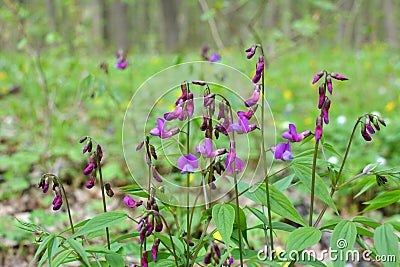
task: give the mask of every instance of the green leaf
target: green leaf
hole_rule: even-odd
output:
[[[116,266],[114,267],[121,266],[125,266],[124,258],[120,255],[116,253],[108,253],[110,254],[106,254],[105,257],[110,266]]]
[[[357,232],[355,223],[347,220],[343,220],[338,223],[334,229],[331,240],[331,246],[332,250],[338,251],[338,255],[347,255],[347,251],[353,249],[354,243],[356,239]],[[333,263],[333,267],[344,267],[346,263],[346,257],[338,257]]]
[[[369,206],[367,207],[362,211],[363,213],[371,210],[375,210],[380,208],[385,207],[399,201],[400,199],[400,190],[395,190],[393,191],[385,192],[382,194],[369,201],[362,203],[365,204],[369,204]]]
[[[235,221],[235,210],[231,205],[227,204],[218,204],[213,207],[212,213],[212,217],[217,229],[221,235],[228,248],[230,246],[229,245],[233,229],[233,225]]]
[[[286,248],[287,253],[290,253],[292,251],[300,251],[315,244],[321,239],[322,233],[321,231],[313,227],[307,226],[306,227],[302,227],[297,229],[290,233],[287,243]]]
[[[374,235],[374,244],[377,251],[377,257],[381,257],[383,265],[386,267],[394,267],[399,266],[400,259],[399,254],[399,245],[397,236],[395,235],[393,226],[389,223],[385,223],[377,228]],[[387,259],[392,258],[390,259],[397,259],[393,261],[383,261],[384,256]]]
[[[39,246],[34,256],[33,260],[36,260],[41,253],[46,249],[48,244],[54,237],[54,235],[50,235],[46,237]],[[48,254],[44,254],[43,257],[45,257],[47,260],[47,256],[44,256]]]
[[[175,267],[176,265],[174,260],[170,259],[164,259],[162,260],[158,260],[156,264],[155,263],[155,267]]]
[[[127,212],[117,211],[112,211],[114,212],[109,212],[100,214],[96,216],[91,219],[81,228],[73,235],[69,238],[71,239],[75,238],[81,235],[85,235],[96,231],[119,223],[127,218],[129,216],[125,213]]]
[[[71,250],[65,250],[61,252],[54,258],[53,263],[54,266],[60,266],[64,263],[65,259],[73,253],[73,251]]]
[[[54,256],[55,256],[58,249],[59,243],[59,241],[57,237],[55,235],[49,242],[47,251],[48,257],[49,265],[52,266],[52,260]]]
[[[379,226],[381,225],[381,224],[370,218],[365,216],[357,216],[353,218],[353,222],[361,223],[362,224],[370,227],[374,229]]]
[[[326,185],[317,173],[316,172],[315,179],[315,195],[321,200],[325,203],[329,205],[336,213],[338,212],[336,207],[331,197],[330,196],[328,189]],[[299,178],[301,182],[305,185],[309,192],[311,192],[312,176],[312,171],[311,169],[301,165],[294,163],[292,169],[297,177]]]
[[[284,192],[290,185],[295,175],[293,174],[291,174],[286,177],[281,179],[274,183],[274,185],[279,191]]]
[[[80,258],[80,262],[87,266],[90,266],[90,263],[86,254],[86,252],[82,245],[77,241],[73,239],[68,239],[67,241],[70,245],[71,247],[77,254]]]
[[[240,207],[239,206],[240,224],[240,229],[242,233],[242,236],[246,242],[248,242],[247,235],[247,227],[246,216],[242,208]],[[227,204],[234,208],[235,212],[235,220],[233,226],[234,232],[236,228],[236,232],[237,231],[238,225],[238,216],[236,216],[236,206],[233,204],[231,203]]]

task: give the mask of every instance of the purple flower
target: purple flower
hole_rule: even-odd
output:
[[[161,183],[163,181],[160,175],[156,169],[156,168],[154,165],[152,168],[152,172],[153,178],[157,181]]]
[[[371,134],[374,134],[375,132],[374,128],[372,127],[371,122],[368,116],[366,119],[366,122],[365,123],[367,131]]]
[[[219,121],[221,118],[225,118],[225,114],[226,106],[224,102],[222,100],[219,104],[219,112],[217,118]]]
[[[175,105],[177,105],[181,103],[182,103],[187,100],[187,87],[186,83],[181,83],[181,89],[182,93],[181,95],[176,102]]]
[[[322,117],[320,116],[318,116],[316,122],[315,134],[315,138],[316,142],[320,142],[319,141],[322,136],[323,129],[322,122]]]
[[[260,55],[259,58],[258,63],[256,65],[256,73],[258,74],[262,74],[262,73],[264,69],[264,59],[263,55]]]
[[[221,56],[217,53],[213,53],[209,59],[207,59],[211,62],[216,62],[220,60],[221,58]]]
[[[236,152],[234,144],[234,143],[233,139],[230,143],[230,150],[226,159],[226,171],[230,174],[232,175],[234,172],[233,167],[233,163],[235,166],[235,171],[240,172],[242,172],[244,169],[244,164],[242,160],[236,156]]]
[[[115,64],[115,69],[125,69],[128,65],[128,61],[126,57],[123,57],[122,59]]]
[[[231,124],[229,130],[228,128],[228,132],[231,132],[232,130],[240,134],[248,133],[256,129],[256,124],[253,124],[249,125],[248,120],[245,116],[239,116],[238,121],[239,122]]]
[[[181,121],[185,120],[186,118],[186,112],[184,112],[183,105],[183,103],[181,103],[176,106],[174,111],[170,112],[164,114],[164,119],[168,121],[175,120],[173,119],[178,119]]]
[[[331,73],[330,76],[335,79],[338,80],[342,81],[344,80],[348,80],[348,78],[342,75],[335,73]]]
[[[361,127],[361,134],[363,138],[367,141],[371,141],[372,139],[372,138],[367,132],[366,124],[363,124]]]
[[[209,95],[204,95],[204,107],[208,107],[210,108],[210,112],[212,116],[215,112],[215,94],[207,94]]]
[[[326,77],[326,82],[328,89],[328,90],[330,93],[331,94],[332,94],[332,90],[333,90],[332,86],[332,82],[331,77],[332,76],[328,75]]]
[[[212,140],[209,138],[205,138],[203,144],[200,145],[196,147],[196,151],[200,154],[205,158],[212,158],[227,152],[225,148],[215,150],[214,152],[212,149]]]
[[[142,267],[148,267],[148,256],[147,251],[143,251],[142,255],[141,260]]]
[[[127,204],[127,206],[132,208],[136,207],[136,203],[135,200],[134,200],[128,195],[126,195],[123,200],[126,206]]]
[[[305,137],[309,136],[312,133],[308,130],[303,132],[299,134],[298,134],[296,130],[296,126],[293,124],[289,124],[289,131],[284,132],[282,135],[283,138],[288,140],[290,142],[298,142],[302,141]]]
[[[319,87],[319,98],[318,109],[321,109],[325,101],[326,91],[326,89],[325,84],[321,84]]]
[[[282,159],[280,160],[286,161],[290,159],[293,159],[293,157],[291,153],[290,143],[289,142],[287,143],[281,142],[283,143],[280,143],[276,146],[275,147],[271,147],[271,150],[274,154],[275,159]]]
[[[251,107],[257,104],[258,100],[259,100],[260,94],[261,89],[259,84],[257,84],[254,89],[254,90],[253,94],[251,98],[245,101],[245,106],[247,107]]]
[[[158,136],[163,139],[166,138],[168,138],[180,132],[179,128],[174,128],[168,131],[164,129],[165,122],[164,119],[158,117],[157,122],[158,123],[157,127],[156,127],[151,130],[150,129],[150,134],[154,136]]]
[[[194,173],[194,169],[198,168],[198,160],[196,156],[192,154],[187,154],[189,155],[182,155],[178,160],[178,167],[181,171],[182,174],[189,173]]]
[[[203,131],[205,131],[207,129],[208,125],[208,118],[205,116],[203,116],[203,122],[201,126],[200,125],[200,130]]]
[[[318,73],[317,74],[314,78],[312,84],[314,84],[319,81],[322,76],[323,76],[325,72],[323,71],[321,71]]]
[[[94,188],[93,187],[95,183],[95,177],[92,176],[90,180],[86,183],[85,187],[88,189]]]
[[[238,117],[244,117],[249,120],[250,119],[251,119],[254,113],[255,112],[251,109],[250,109],[246,112],[242,111],[238,111],[237,113]]]
[[[194,110],[193,93],[189,93],[188,95],[188,99],[186,105],[186,110],[189,117],[190,118],[192,118],[194,111]]]
[[[324,119],[325,124],[329,124],[329,118],[328,114],[331,102],[329,98],[326,99],[322,112],[322,115]]]
[[[248,52],[247,57],[247,59],[251,59],[254,55],[256,51],[257,46],[258,45],[254,44],[252,46],[245,50],[245,52]]]
[[[154,241],[152,248],[152,253],[153,261],[156,262],[157,260],[157,256],[160,240],[159,238],[156,238]]]
[[[60,191],[59,193],[59,189],[56,189],[55,192],[56,195],[52,203],[53,205],[53,210],[59,210],[62,205],[62,197]]]
[[[258,83],[260,80],[262,75],[257,73],[256,73],[253,78],[252,81],[254,84]]]

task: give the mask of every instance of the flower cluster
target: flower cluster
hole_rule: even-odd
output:
[[[329,73],[324,70],[316,74],[311,84],[317,83],[325,75],[325,80],[319,87],[319,98],[318,107],[321,111],[320,115],[316,118],[316,123],[315,134],[314,132],[316,142],[319,142],[322,136],[323,128],[323,123],[329,124],[329,112],[331,101],[326,94],[327,89],[331,95],[333,91],[332,78],[341,81],[348,80],[348,78],[342,75],[335,73]]]
[[[217,53],[213,53],[210,57],[208,54],[209,50],[210,50],[209,46],[203,46],[201,54],[202,59],[203,59],[210,62],[216,62],[221,60],[221,56]]]
[[[221,266],[221,265],[219,265],[221,257],[221,253],[220,249],[218,245],[212,241],[210,241],[210,244],[205,255],[204,259],[204,263],[207,264],[211,264],[214,266]],[[231,256],[230,256],[222,263],[222,266],[227,266],[230,267],[233,263],[234,262],[234,258]]]
[[[375,130],[380,131],[380,125],[386,126],[386,124],[384,120],[378,116],[373,114],[367,114],[363,117],[365,118],[365,122],[362,122],[361,130],[361,134],[365,141],[372,141],[372,139],[371,135],[374,134],[375,134]]]
[[[118,60],[116,64],[115,65],[115,69],[125,69],[128,65],[128,61],[126,56],[122,50],[120,50],[116,55],[117,60]]]
[[[44,174],[41,178],[38,183],[38,188],[42,188],[43,193],[47,193],[50,186],[49,178],[52,182],[53,183],[52,188],[53,193],[54,191],[55,197],[52,202],[53,208],[53,210],[58,210],[61,208],[63,201],[60,186],[55,175],[49,174]]]
[[[293,124],[289,124],[289,131],[287,131],[282,134],[282,138],[287,139],[287,142],[282,142],[277,145],[278,146],[272,147],[271,146],[271,150],[274,154],[274,158],[286,161],[293,158],[291,151],[290,143],[300,142],[301,141],[305,138],[311,135],[311,131],[307,130],[301,133],[297,133],[297,130],[295,125]]]

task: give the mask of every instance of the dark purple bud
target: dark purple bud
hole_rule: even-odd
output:
[[[384,126],[386,127],[386,123],[385,122],[382,118],[378,118],[379,123],[380,123]]]
[[[369,117],[372,122],[374,126],[377,131],[380,131],[380,126],[378,122],[378,119],[377,118],[370,115]]]
[[[320,142],[319,141],[322,136],[323,129],[322,122],[322,117],[320,116],[318,116],[316,122],[315,134],[315,138],[316,142]]]
[[[204,263],[206,264],[210,264],[211,262],[211,252],[207,252],[204,258]]]
[[[201,126],[200,125],[200,130],[203,131],[205,131],[208,127],[208,118],[205,116],[203,116],[203,122]]]
[[[152,253],[153,261],[156,262],[157,260],[157,256],[160,240],[161,239],[156,238],[154,241],[152,248]]]
[[[89,137],[85,136],[83,137],[78,141],[81,143],[82,143],[87,140],[87,138]]]
[[[148,255],[146,251],[143,251],[141,261],[142,261],[141,264],[142,262],[142,267],[148,267]]]
[[[91,152],[92,148],[92,142],[93,141],[89,140],[84,147],[82,151],[83,155],[84,154],[87,152]]]
[[[144,222],[143,218],[141,220],[140,218],[140,222],[139,220],[137,231],[138,230],[140,233],[143,227]]]
[[[99,162],[100,162],[103,156],[103,154],[101,146],[98,144],[97,143],[96,149],[96,153],[99,160]]]
[[[262,75],[257,73],[256,73],[253,78],[252,81],[254,84],[258,83],[260,80]]]
[[[153,157],[156,161],[158,157],[157,156],[155,148],[153,145],[150,145],[150,153],[152,157]]]
[[[153,165],[152,172],[153,177],[156,181],[161,183],[163,181],[162,178],[156,169],[155,165],[154,167]]]
[[[147,227],[146,237],[150,236],[154,229],[154,223],[150,223]]]
[[[49,188],[49,184],[50,185],[47,179],[44,181],[43,189],[43,193],[47,193]]]
[[[189,118],[192,118],[194,111],[194,110],[193,93],[189,93],[188,96],[188,98],[186,106],[186,110],[188,114]]]
[[[156,216],[155,217],[156,221],[156,225],[155,230],[157,233],[161,232],[163,228],[163,224],[161,219],[158,215]]]
[[[59,210],[62,205],[62,198],[61,194],[57,191],[56,190],[56,195],[52,203],[53,205],[53,210]]]
[[[322,76],[323,76],[325,72],[323,71],[321,71],[318,73],[317,74],[314,78],[312,84],[314,84],[319,81]]]
[[[263,73],[264,67],[264,59],[263,55],[260,55],[259,58],[259,60],[257,64],[256,65],[256,73],[261,75],[262,71]]]
[[[326,89],[325,84],[321,84],[319,87],[319,98],[318,109],[321,109],[325,101],[325,99]]]
[[[146,236],[147,226],[146,226],[142,228],[140,232],[140,235],[139,235],[141,243],[143,244]]]
[[[324,107],[322,111],[322,113],[324,120],[325,124],[329,124],[329,117],[328,115],[331,102],[329,98],[327,98],[325,102]]]
[[[372,126],[370,120],[368,116],[366,119],[366,122],[365,123],[367,131],[371,134],[374,134],[375,132],[375,131]]]
[[[342,81],[344,80],[348,80],[348,78],[342,75],[335,73],[331,73],[330,76],[335,79],[338,80]]]
[[[332,86],[332,82],[331,77],[332,76],[328,75],[326,77],[326,82],[328,89],[328,90],[330,93],[331,94],[332,94],[332,90],[333,90]]]
[[[91,161],[88,166],[84,169],[83,174],[86,175],[90,174],[93,170],[94,168],[94,166]]]
[[[361,127],[361,134],[363,138],[367,141],[371,141],[372,140],[371,136],[367,133],[366,126],[364,123]]]
[[[247,57],[247,59],[251,59],[254,55],[256,51],[257,46],[258,45],[254,44],[252,46],[245,50],[245,52],[248,52]]]
[[[137,200],[139,201],[136,201],[135,207],[138,207],[142,205],[143,203],[143,201],[141,200]]]
[[[92,178],[86,183],[85,187],[88,189],[90,189],[94,187],[95,182],[95,178],[94,177],[90,177]]]
[[[381,186],[387,183],[387,181],[388,181],[386,177],[382,175],[376,175],[376,179],[378,186]]]
[[[106,192],[106,193],[109,197],[113,197],[114,195],[114,193],[109,182],[106,182],[104,185]]]
[[[136,150],[137,151],[138,151],[142,148],[144,144],[144,140],[143,140],[137,145]]]
[[[192,84],[203,86],[205,86],[207,83],[204,81],[199,80],[196,80],[192,81]]]

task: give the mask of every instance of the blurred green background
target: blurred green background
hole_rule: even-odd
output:
[[[262,42],[265,47],[268,63],[266,74],[266,96],[274,115],[278,134],[284,130],[288,122],[295,123],[300,130],[313,130],[317,114],[318,90],[311,83],[313,76],[322,69],[343,74],[351,80],[344,82],[335,82],[330,115],[331,123],[325,130],[326,139],[343,153],[353,125],[358,116],[366,112],[378,112],[389,125],[374,136],[374,141],[366,144],[358,134],[347,166],[349,175],[359,172],[366,164],[381,161],[388,167],[399,167],[400,150],[397,146],[400,139],[400,68],[399,41],[400,2],[393,0],[350,0],[344,1],[314,0],[284,1],[240,0],[232,1],[210,0],[189,1],[167,0],[156,1],[92,0],[79,1],[35,0],[1,0],[0,23],[2,31],[0,38],[0,202],[0,247],[3,259],[14,248],[31,241],[32,237],[28,234],[14,230],[14,216],[22,217],[50,227],[66,218],[63,214],[50,212],[51,195],[44,196],[34,188],[40,176],[45,172],[57,172],[71,188],[83,188],[86,180],[82,172],[87,159],[81,155],[82,146],[77,142],[83,135],[92,135],[104,146],[107,156],[103,175],[117,185],[125,185],[132,182],[123,157],[121,140],[124,112],[134,92],[147,78],[169,66],[190,61],[202,60],[201,51],[205,45],[221,55],[223,63],[236,68],[251,77],[255,62],[246,59],[244,50],[255,42]],[[358,202],[348,205],[363,184],[347,190],[347,198],[339,198],[339,205],[350,213],[358,209],[356,205],[376,193],[375,188]],[[125,70],[114,69],[115,55],[120,48],[127,53],[129,65]],[[90,199],[85,189],[72,201],[78,203]],[[391,216],[400,210],[398,206],[377,216]],[[108,75],[99,65],[108,65]],[[295,147],[294,155],[304,148]],[[390,188],[398,183],[388,183]],[[90,206],[86,211],[98,208]]]

